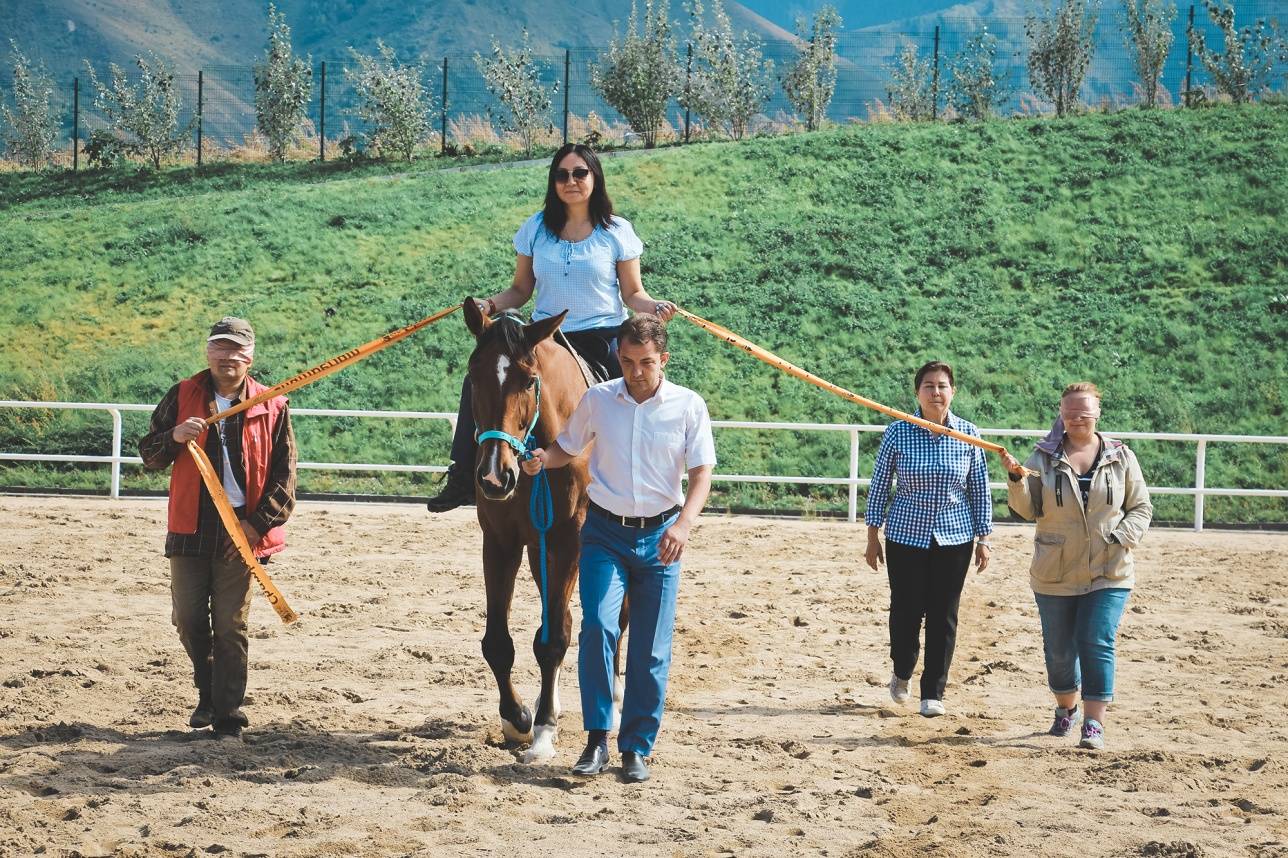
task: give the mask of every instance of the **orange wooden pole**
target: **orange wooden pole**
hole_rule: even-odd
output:
[[[676,308],[679,314],[694,324],[715,336],[741,349],[761,361],[780,370],[850,401],[894,418],[906,421],[922,427],[932,432],[950,437],[999,455],[1007,451],[1004,446],[956,431],[945,426],[895,409],[854,393],[806,371],[719,325],[696,315],[682,308]]]

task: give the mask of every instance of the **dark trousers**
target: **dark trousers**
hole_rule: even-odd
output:
[[[566,332],[564,336],[581,357],[587,361],[596,377],[607,380],[621,377],[621,368],[617,359],[616,338],[617,326],[573,332]],[[472,468],[476,459],[477,441],[477,430],[472,410],[472,387],[467,376],[463,381],[461,394],[457,413],[458,417],[451,447],[450,460],[458,466],[464,466],[466,473]]]
[[[974,541],[952,546],[939,546],[933,542],[929,550],[886,541],[886,556],[891,595],[889,622],[891,656],[895,674],[904,679],[910,679],[919,656],[922,619],[925,618],[925,655],[920,687],[922,699],[942,699],[954,650],[959,600],[973,552]]]
[[[194,685],[205,695],[209,695],[217,719],[230,715],[242,705],[245,695],[248,667],[248,615],[252,596],[250,571],[241,559],[229,560],[218,557],[171,557],[172,620],[193,666]]]

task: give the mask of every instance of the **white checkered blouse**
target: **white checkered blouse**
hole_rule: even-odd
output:
[[[899,419],[888,426],[881,441],[872,475],[865,513],[866,524],[871,527],[885,526],[887,540],[914,547],[930,548],[932,539],[940,546],[959,545],[992,532],[992,505],[984,450],[936,433]],[[978,427],[949,412],[947,426],[968,435],[979,437]],[[895,482],[895,497],[890,501],[891,479]]]

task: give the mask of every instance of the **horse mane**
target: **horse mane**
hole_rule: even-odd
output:
[[[512,359],[519,359],[528,356],[534,349],[535,344],[529,342],[524,332],[524,323],[519,315],[511,311],[506,311],[493,320],[493,324],[479,337],[475,348],[470,356],[470,361],[484,348],[496,344],[501,354]]]

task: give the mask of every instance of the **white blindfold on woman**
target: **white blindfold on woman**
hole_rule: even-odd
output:
[[[226,360],[249,364],[253,361],[254,346],[238,344],[228,340],[214,340],[207,343],[207,357],[211,360]]]

